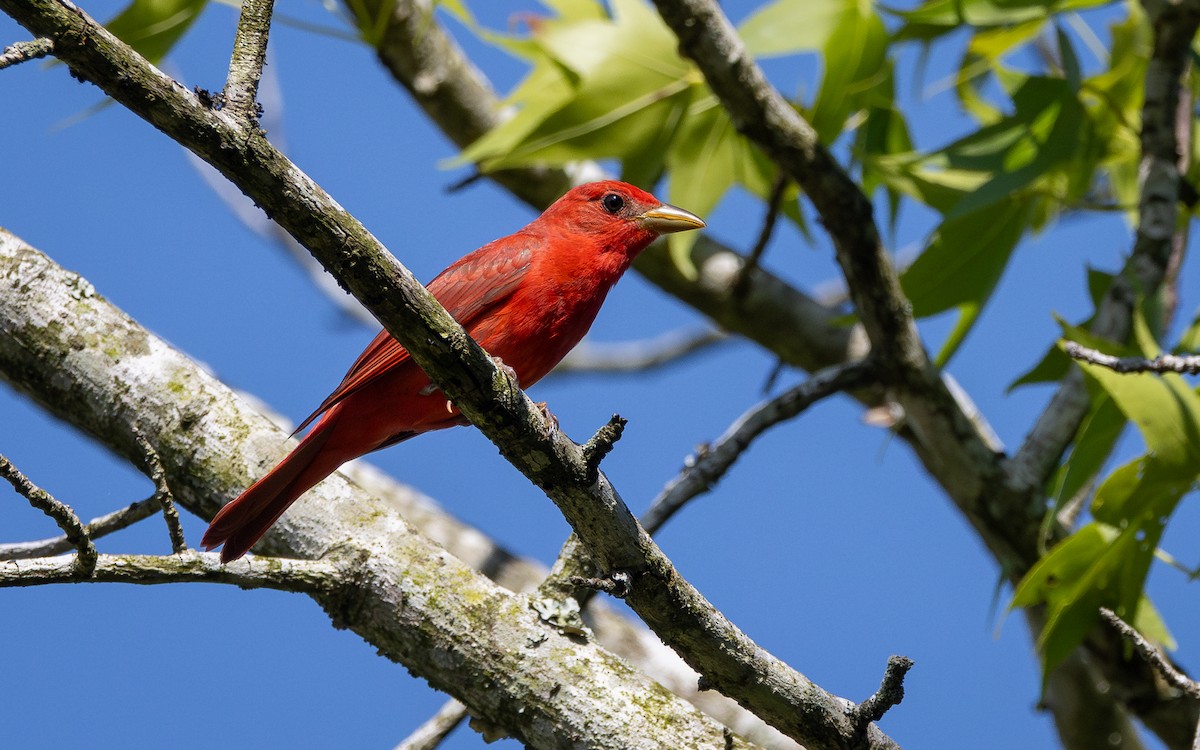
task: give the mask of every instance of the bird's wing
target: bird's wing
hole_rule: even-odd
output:
[[[455,319],[470,332],[478,321],[489,311],[509,298],[519,285],[530,266],[536,241],[519,234],[492,242],[457,261],[428,284],[427,288]],[[383,329],[372,341],[354,362],[337,388],[298,426],[293,434],[299,433],[324,412],[381,375],[402,365],[411,358],[407,350]]]

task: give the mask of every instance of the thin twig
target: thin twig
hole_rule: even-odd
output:
[[[876,692],[853,709],[853,720],[858,726],[860,731],[864,731],[870,723],[881,719],[889,709],[901,703],[904,696],[904,678],[914,664],[913,660],[905,656],[890,656],[880,687]]]
[[[466,718],[468,713],[466,707],[455,699],[451,698],[432,716],[405,739],[395,746],[394,750],[433,750],[438,747],[447,736]]]
[[[870,360],[858,360],[820,371],[807,380],[775,398],[755,406],[731,425],[721,437],[690,459],[682,472],[670,482],[653,502],[642,518],[643,526],[652,534],[691,499],[711,488],[729,469],[756,438],[770,427],[796,416],[814,403],[835,393],[861,386],[870,381],[874,374],[874,363]]]
[[[177,554],[187,550],[187,546],[179,515],[175,506],[172,493],[167,483],[166,472],[157,453],[138,429],[134,428],[135,440],[144,457],[150,478],[155,486],[155,492],[152,497],[161,507],[171,543],[173,552]]]
[[[594,482],[598,480],[599,466],[604,457],[610,453],[616,443],[620,438],[628,421],[615,413],[606,424],[600,428],[581,448],[589,482]]]
[[[47,56],[53,52],[53,41],[47,37],[15,43],[5,48],[0,55],[0,70],[18,64]]]
[[[1069,340],[1064,347],[1065,353],[1074,359],[1108,368],[1121,374],[1146,372],[1165,373],[1170,372],[1194,375],[1200,374],[1200,356],[1184,356],[1164,354],[1152,359],[1137,357],[1118,357],[1106,354],[1094,349],[1086,347]]]
[[[4,456],[0,454],[0,475],[10,483],[18,493],[27,499],[33,506],[52,518],[78,552],[74,562],[76,572],[90,575],[96,566],[97,553],[92,541],[79,518],[71,508],[35,485],[24,475]]]
[[[1101,607],[1100,612],[1102,617],[1128,640],[1145,660],[1172,686],[1193,698],[1200,699],[1200,682],[1192,680],[1182,673],[1165,659],[1161,651],[1138,631],[1127,623],[1109,608]]]
[[[767,203],[767,211],[756,242],[739,272],[738,277],[732,290],[733,298],[740,301],[744,299],[750,287],[750,277],[758,267],[762,256],[773,234],[782,206],[782,202],[789,180],[784,173],[780,172],[773,185]]]
[[[118,510],[95,518],[84,526],[84,530],[93,542],[107,535],[125,528],[153,515],[162,506],[155,495]],[[26,559],[56,555],[71,549],[74,545],[64,534],[56,537],[35,541],[0,544],[0,561]]]
[[[274,0],[243,0],[224,93],[225,106],[241,121],[250,122],[257,119],[257,91],[265,61]]]

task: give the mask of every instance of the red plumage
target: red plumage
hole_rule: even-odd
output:
[[[585,336],[608,292],[640,252],[661,234],[703,227],[703,221],[686,211],[660,203],[651,194],[624,183],[604,180],[572,189],[522,230],[488,244],[458,260],[429,283],[428,290],[488,353],[513,369],[522,387],[527,388],[547,374]],[[221,559],[226,562],[244,555],[298,497],[346,461],[427,431],[466,423],[464,418],[445,398],[397,341],[382,330],[353,364],[340,384],[300,426],[297,432],[316,422],[298,446],[278,465],[215,515],[200,544],[207,550],[223,545]]]

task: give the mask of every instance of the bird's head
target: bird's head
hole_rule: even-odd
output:
[[[660,235],[705,227],[705,222],[697,216],[683,209],[661,202],[649,193],[627,183],[609,180],[590,183],[573,188],[544,212],[540,220],[557,230],[602,240],[606,250],[621,250],[631,257],[642,250]]]

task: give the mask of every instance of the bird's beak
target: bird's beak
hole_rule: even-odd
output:
[[[664,234],[703,228],[707,225],[703,220],[690,212],[668,204],[662,204],[645,212],[636,218],[639,224],[643,227],[659,234]]]

